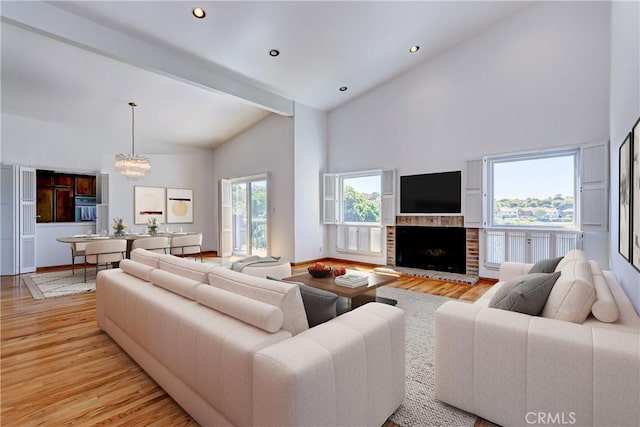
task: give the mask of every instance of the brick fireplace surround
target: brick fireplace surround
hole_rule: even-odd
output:
[[[460,215],[458,216],[403,216],[396,216],[396,226],[443,227],[455,227],[464,228],[464,217]],[[479,229],[475,228],[466,228],[466,276],[477,279],[479,275]],[[388,226],[386,236],[387,260],[387,265],[391,266],[395,266],[395,231],[395,226]]]

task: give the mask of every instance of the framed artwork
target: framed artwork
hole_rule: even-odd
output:
[[[185,189],[167,188],[166,198],[167,216],[167,223],[193,223],[193,190],[189,189]]]
[[[165,223],[165,188],[157,187],[152,187],[134,186],[134,224],[146,224],[148,220],[154,218],[161,223]]]
[[[631,247],[630,243],[631,235],[631,151],[632,146],[631,137],[629,133],[619,148],[619,220],[618,251],[627,261],[631,260]]]
[[[632,130],[632,145],[631,149],[632,157],[631,167],[632,171],[631,200],[632,204],[631,209],[631,217],[633,218],[631,228],[632,263],[636,269],[640,271],[640,117],[636,122]]]

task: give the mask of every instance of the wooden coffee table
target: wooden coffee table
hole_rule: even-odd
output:
[[[380,302],[392,305],[396,305],[397,301],[392,299],[376,296],[376,289],[381,286],[388,285],[396,280],[396,276],[373,273],[368,273],[360,271],[347,270],[347,273],[355,273],[361,275],[368,274],[368,284],[353,288],[344,286],[336,285],[334,275],[324,278],[315,278],[307,272],[286,278],[283,280],[300,282],[312,287],[334,293],[339,296],[347,298],[351,309],[358,307],[369,302]]]

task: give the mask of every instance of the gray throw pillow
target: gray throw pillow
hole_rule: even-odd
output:
[[[528,273],[553,273],[559,263],[564,257],[560,257],[540,260],[532,266]]]
[[[281,281],[298,285],[300,291],[308,322],[310,328],[335,318],[337,314],[338,295],[297,282],[280,280],[272,277],[267,277],[268,279]]]
[[[505,281],[498,286],[500,286],[497,290],[493,295],[489,302],[488,307],[493,308],[498,308],[498,306],[509,294],[513,289],[521,284],[540,277],[547,277],[548,273],[533,273],[531,274],[526,274],[515,277]]]
[[[536,316],[540,314],[555,283],[561,273],[557,272],[536,277],[521,283],[512,290],[496,307],[497,308]]]

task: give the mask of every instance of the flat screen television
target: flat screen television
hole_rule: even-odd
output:
[[[427,174],[400,176],[400,213],[409,214],[421,213],[425,214],[448,213],[461,213],[461,171],[450,171],[452,172],[431,173]]]

